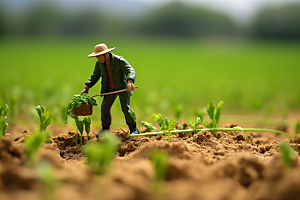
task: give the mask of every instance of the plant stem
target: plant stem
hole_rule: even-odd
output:
[[[75,143],[76,147],[77,145],[77,139],[78,131],[78,127],[76,130]]]
[[[81,133],[80,142],[80,146],[82,146],[82,135]]]
[[[288,133],[283,131],[271,129],[267,129],[253,128],[243,128],[244,131],[249,131],[266,132],[271,132],[285,135],[291,137],[296,137],[296,135],[294,134]],[[237,128],[210,128],[206,129],[196,129],[197,132],[204,130],[209,131],[241,131],[241,129]],[[168,133],[169,132],[154,132],[150,133],[146,133],[135,135],[131,135],[128,137],[136,137],[145,136],[160,135]],[[188,129],[186,130],[180,130],[170,131],[170,133],[186,133],[194,131],[193,129]]]

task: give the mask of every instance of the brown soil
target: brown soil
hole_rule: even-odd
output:
[[[75,146],[75,133],[71,131],[61,134],[57,133],[51,138],[52,143],[43,145],[40,151],[40,158],[39,163],[48,162],[54,167],[56,183],[51,190],[39,178],[36,167],[28,167],[26,154],[23,142],[25,138],[30,135],[30,131],[18,131],[11,129],[14,133],[0,139],[0,200],[14,199],[19,200],[29,199],[33,200],[40,199],[57,199],[61,200],[70,199],[76,200],[89,199],[137,200],[166,199],[174,200],[197,199],[234,199],[238,200],[257,199],[271,200],[288,199],[300,199],[300,167],[299,163],[300,141],[300,136],[294,139],[290,139],[282,135],[270,133],[247,132],[247,145],[241,132],[214,132],[202,131],[192,136],[188,134],[171,135],[169,143],[166,136],[132,137],[127,139],[126,132],[118,131],[113,131],[121,140],[118,151],[109,171],[101,176],[90,174],[85,163],[86,159],[82,153],[82,149],[80,145]],[[169,159],[166,178],[161,187],[161,193],[154,192],[153,182],[155,175],[154,169],[149,159],[150,154],[153,149],[159,149],[169,154]],[[279,153],[279,144],[287,139],[297,152],[291,169],[284,169]],[[94,134],[90,134],[90,140],[96,141],[97,139]],[[84,134],[83,145],[87,142],[87,138]],[[80,144],[80,136],[76,140]]]

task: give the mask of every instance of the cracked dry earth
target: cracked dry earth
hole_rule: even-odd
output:
[[[131,137],[127,139],[126,133],[113,131],[121,140],[116,156],[109,170],[102,176],[97,176],[89,173],[80,146],[75,146],[75,133],[73,132],[59,134],[51,138],[52,144],[43,144],[40,153],[40,163],[46,161],[52,164],[57,185],[53,190],[49,191],[40,180],[35,168],[26,167],[27,158],[23,142],[31,133],[24,131],[18,134],[9,134],[5,137],[0,139],[0,200],[7,200],[15,199],[20,200],[52,199],[65,200],[69,199],[76,200],[88,199],[129,200],[150,200],[154,199],[187,200],[203,199],[208,200],[222,199],[245,200],[255,199],[259,200],[300,199],[300,168],[299,164],[300,136],[294,139],[271,133],[247,132],[247,145],[241,132],[214,132],[202,131],[192,136],[187,134],[172,134],[169,143],[166,136]],[[163,183],[160,197],[153,190],[154,169],[149,159],[149,155],[153,149],[159,149],[169,154],[166,179]],[[286,139],[296,152],[291,169],[284,170],[279,153],[279,144]],[[83,136],[83,144],[86,144],[86,136]],[[91,140],[96,140],[92,133]]]

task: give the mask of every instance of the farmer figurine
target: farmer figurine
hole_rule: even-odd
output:
[[[111,123],[111,108],[115,100],[118,95],[120,100],[122,110],[125,116],[126,123],[129,127],[130,131],[130,134],[139,134],[139,131],[135,122],[128,112],[130,105],[130,97],[135,89],[134,85],[136,74],[134,69],[123,57],[109,53],[116,48],[111,48],[109,50],[105,44],[99,44],[94,47],[94,52],[87,56],[90,57],[96,57],[97,59],[94,71],[90,77],[85,83],[85,88],[81,93],[88,93],[90,88],[94,86],[102,76],[101,85],[101,94],[121,90],[127,88],[127,91],[115,94],[105,95],[101,105],[101,115],[102,129],[96,135],[97,137],[105,131],[109,131]]]

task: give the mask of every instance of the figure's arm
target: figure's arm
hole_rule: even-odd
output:
[[[85,87],[83,91],[80,93],[87,93],[88,95],[89,88],[93,87],[98,81],[99,80],[101,76],[100,67],[99,68],[98,63],[99,65],[98,60],[95,65],[95,68],[92,74],[89,79],[85,82]]]
[[[121,69],[126,76],[127,85],[127,89],[130,91],[131,91],[135,90],[134,85],[136,74],[134,69],[125,59],[121,57],[120,62]]]

